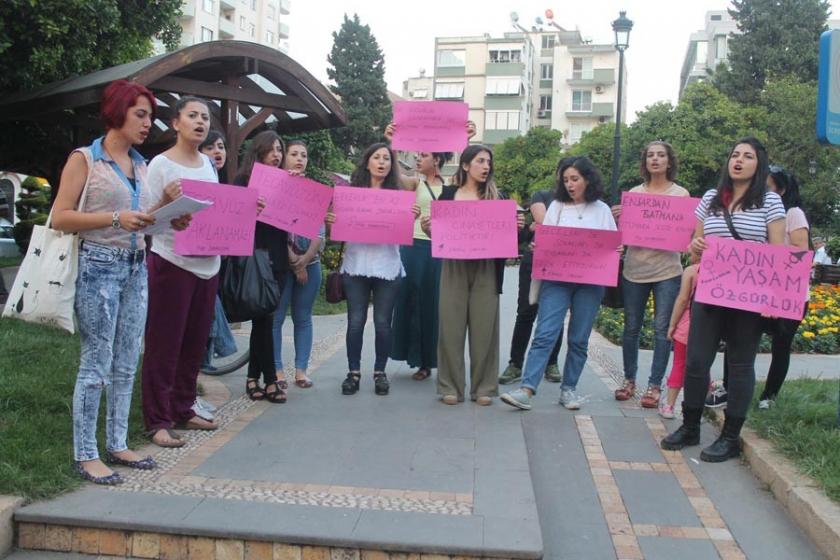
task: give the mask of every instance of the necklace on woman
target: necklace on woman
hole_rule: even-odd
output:
[[[583,219],[583,215],[589,202],[585,202],[582,206],[582,210],[578,210],[578,204],[573,204],[573,209],[574,207],[578,219],[581,220]]]

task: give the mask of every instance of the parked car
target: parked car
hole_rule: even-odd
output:
[[[13,234],[13,226],[11,225],[2,224],[0,227],[0,257],[14,257],[20,255],[19,249],[15,241]]]

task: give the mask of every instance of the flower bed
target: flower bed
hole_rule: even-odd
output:
[[[802,353],[835,354],[840,353],[840,286],[821,285],[812,287],[808,313],[798,330],[793,341],[793,352]],[[621,344],[623,329],[623,310],[602,307],[596,320],[595,329],[615,344]],[[644,325],[640,337],[640,348],[652,350],[653,338],[652,320],[653,312],[653,298],[647,302]],[[766,335],[762,339],[760,351],[766,352],[770,349],[769,339]]]

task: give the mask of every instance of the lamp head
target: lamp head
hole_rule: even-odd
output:
[[[620,11],[619,18],[612,22],[612,27],[615,33],[615,48],[621,52],[629,47],[629,35],[634,23],[626,17],[626,11]]]

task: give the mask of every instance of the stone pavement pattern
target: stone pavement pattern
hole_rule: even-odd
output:
[[[191,433],[187,447],[159,452],[160,471],[130,473],[124,486],[107,490],[90,486],[53,501],[31,505],[18,514],[20,547],[85,552],[82,556],[58,555],[55,559],[92,558],[105,553],[151,558],[214,558],[439,560],[458,557],[537,558],[636,559],[767,558],[817,559],[822,557],[746,467],[735,460],[716,466],[698,462],[699,446],[684,453],[660,451],[657,440],[677,422],[665,422],[633,401],[618,404],[611,398],[617,375],[614,347],[596,335],[579,389],[588,401],[577,414],[556,405],[558,387],[545,382],[532,412],[522,413],[497,402],[486,408],[467,403],[449,408],[435,400],[433,380],[414,382],[405,364],[391,364],[392,391],[389,397],[374,396],[370,375],[364,375],[359,395],[340,396],[339,384],[345,373],[344,317],[316,318],[317,343],[311,370],[316,385],[307,391],[291,387],[288,404],[252,403],[242,396],[243,374],[237,373],[220,378],[233,396],[219,411],[222,427],[217,433]],[[516,270],[508,269],[502,308],[502,357],[507,357],[515,312]],[[225,388],[208,381],[209,399],[225,399]],[[363,364],[369,369],[374,339],[368,331]],[[18,551],[11,559],[50,558],[41,552]],[[703,427],[704,446],[716,436],[711,427]],[[285,356],[292,356],[291,339],[284,343]]]

